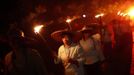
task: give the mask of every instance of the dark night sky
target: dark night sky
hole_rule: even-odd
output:
[[[91,12],[95,13],[93,11],[93,10],[91,11],[90,9],[93,9],[94,6],[90,6],[91,3],[96,4],[94,5],[98,5],[95,3],[98,3],[100,5],[106,5],[112,2],[117,2],[114,0],[106,0],[108,1],[102,0],[1,0],[0,5],[0,34],[6,34],[4,33],[8,30],[9,26],[10,23],[17,20],[18,21],[19,21],[31,12],[35,12],[35,7],[40,4],[46,5],[45,6],[47,10],[46,14],[45,12],[45,17],[47,18],[47,22],[49,20],[56,20],[61,16],[74,15],[74,13],[76,13],[80,11],[89,11],[88,12],[88,14],[92,15]],[[84,10],[83,9],[81,10],[77,10],[80,9],[76,7],[76,9],[70,9],[68,8],[68,4],[70,4],[73,3],[77,5],[77,6],[81,6],[79,5],[83,4],[85,8]],[[118,1],[122,1],[124,0],[120,0]],[[59,11],[62,10],[62,12]]]
[[[6,33],[9,27],[9,24],[12,23],[12,22],[18,20],[16,21],[20,20],[25,16],[29,14],[29,12],[34,12],[35,6],[40,5],[38,4],[42,4],[46,6],[47,10],[47,11],[46,15],[50,17],[46,17],[49,19],[49,18],[51,19],[57,16],[57,13],[56,15],[53,13],[54,9],[55,6],[60,5],[62,7],[64,7],[68,4],[73,2],[80,3],[84,0],[51,0],[53,1],[47,0],[4,0],[0,2],[0,34],[5,34],[5,31]]]
[[[48,32],[49,33],[44,33],[42,34],[49,35],[50,35],[50,33],[58,28],[63,28],[63,24],[65,26],[67,26],[62,23],[57,23],[60,18],[64,16],[66,17],[68,15],[76,15],[76,14],[80,15],[80,13],[87,12],[87,14],[92,15],[93,12],[94,14],[94,6],[91,5],[100,6],[106,5],[105,6],[112,2],[116,2],[117,0],[0,0],[0,40],[1,38],[1,36],[5,36],[9,28],[10,24],[17,20],[18,23],[22,23],[21,22],[23,18],[28,19],[26,18],[31,12],[35,13],[36,12],[35,8],[39,5],[41,4],[48,10],[44,13],[38,14],[37,15],[34,19],[38,19],[40,21],[44,21],[48,22],[51,21],[55,21],[47,27],[46,28],[46,32]],[[23,24],[18,24],[25,32],[29,32],[29,34],[31,30],[33,33],[32,28],[33,26],[27,22],[22,22]],[[49,41],[50,45],[52,45],[56,46],[57,44],[58,43],[53,41],[55,40],[49,39],[51,38],[46,37]],[[126,1],[124,0],[118,0],[120,1]],[[81,25],[77,25],[78,28]],[[68,6],[69,4],[71,5],[70,7]],[[51,43],[52,40],[54,43]],[[44,20],[44,16],[45,14],[45,18]],[[81,19],[79,22],[82,21]],[[99,4],[96,4],[97,3]],[[31,21],[30,22],[31,24]],[[1,43],[1,40],[0,41]]]
[[[17,4],[15,0],[9,0],[11,1],[5,0],[4,0],[0,2],[0,30],[1,34],[5,32],[6,30],[4,29],[7,29],[8,25],[8,23],[11,18],[11,16],[10,18],[11,14],[15,13],[16,7],[17,5],[15,4]]]
[[[50,20],[52,19],[52,20],[56,19],[55,20],[57,19],[57,15],[59,14],[53,12],[57,10],[53,10],[55,6],[59,5],[65,7],[66,7],[66,5],[73,2],[80,3],[84,0],[50,0],[52,1],[48,0],[1,0],[0,3],[0,42],[1,42],[0,44],[4,43],[2,41],[4,40],[1,40],[1,36],[4,36],[4,38],[8,30],[11,23],[15,21],[20,22],[22,19],[23,18],[29,14],[31,12],[35,12],[35,7],[40,4],[42,4],[46,6],[47,12],[46,14],[45,12],[45,17],[47,17],[49,21]],[[50,31],[53,27],[53,29],[55,28],[62,27],[62,24],[58,24],[58,25],[53,24],[48,27],[48,28]],[[24,22],[24,26],[20,26],[20,27],[24,27],[24,30],[29,30],[30,26],[31,25],[25,25],[25,24]],[[56,45],[54,44],[58,42],[55,42],[51,39],[49,38],[46,39],[50,41],[47,43],[50,43],[50,45],[54,45],[52,44]],[[3,48],[2,46],[0,51],[2,51],[3,50],[4,52]],[[54,42],[54,43],[49,42],[52,41]],[[49,34],[48,32],[47,36]],[[0,53],[4,53],[2,52],[0,52]]]

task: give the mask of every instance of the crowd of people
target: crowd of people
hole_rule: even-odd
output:
[[[37,51],[40,51],[33,48],[33,47],[29,46],[29,41],[30,39],[25,36],[23,30],[22,32],[20,28],[14,27],[10,28],[7,35],[8,35],[8,39],[9,45],[10,45],[12,50],[4,56],[4,61],[0,60],[1,62],[4,66],[1,70],[1,74],[10,75],[130,75],[131,58],[132,48],[132,31],[128,22],[124,20],[122,21],[118,20],[114,20],[109,24],[102,28],[99,24],[94,24],[84,25],[82,29],[77,31],[70,30],[72,29],[67,28],[60,30],[55,31],[51,33],[51,37],[58,42],[63,44],[59,46],[58,53],[52,52],[49,50],[45,50],[48,52],[46,53],[41,53]],[[41,49],[48,49],[50,48],[43,47],[43,44]],[[43,57],[43,54],[47,54],[45,55]],[[99,25],[97,26],[94,25]]]

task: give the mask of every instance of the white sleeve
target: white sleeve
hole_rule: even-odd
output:
[[[83,49],[79,44],[77,54],[78,54],[77,61],[80,63],[84,63],[84,59],[85,61],[84,56],[84,50]]]
[[[100,61],[104,61],[105,59],[102,49],[102,47],[100,41],[95,41],[95,45],[98,55],[98,56],[100,59]]]

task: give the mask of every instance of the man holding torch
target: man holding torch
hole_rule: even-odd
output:
[[[65,70],[65,75],[84,75],[83,70],[82,64],[84,59],[83,56],[83,50],[80,46],[80,45],[77,44],[72,41],[78,39],[79,35],[78,33],[76,34],[73,32],[69,30],[65,29],[64,30],[60,30],[56,31],[51,34],[52,38],[53,38],[58,41],[63,43],[64,44],[60,46],[58,52],[58,59],[63,63]]]
[[[5,75],[48,75],[47,71],[42,58],[38,52],[37,50],[29,48],[27,45],[27,41],[25,37],[23,32],[19,29],[17,28],[14,28],[10,29],[8,33],[8,37],[9,43],[12,49],[12,51],[7,54],[5,58]]]

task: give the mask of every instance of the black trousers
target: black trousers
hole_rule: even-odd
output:
[[[85,75],[102,75],[102,72],[100,67],[100,63],[99,62],[95,62],[97,63],[91,64],[87,65],[89,64],[84,64],[84,69]]]

